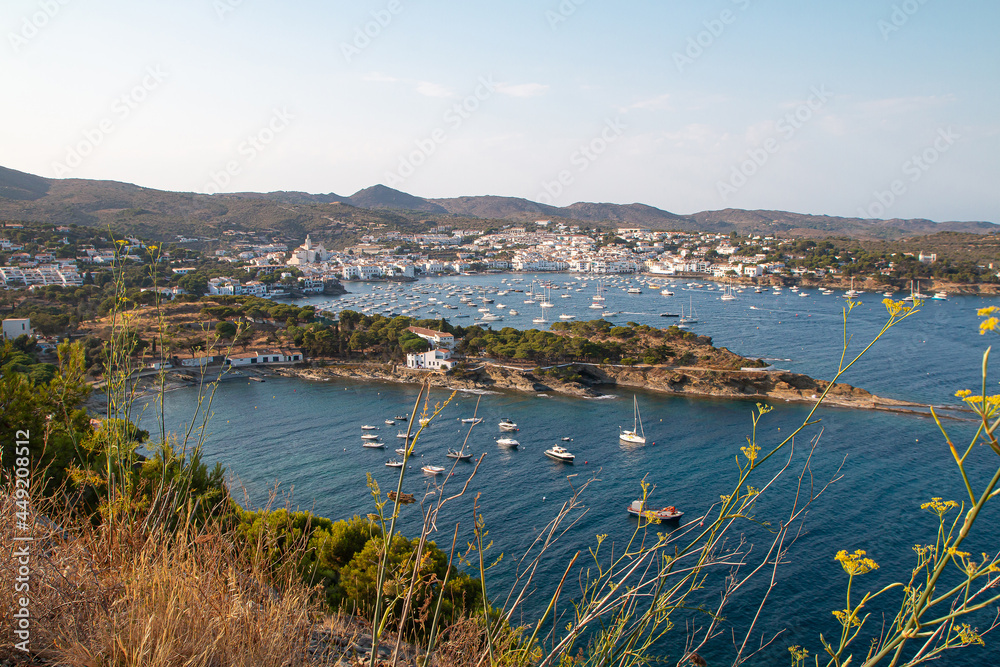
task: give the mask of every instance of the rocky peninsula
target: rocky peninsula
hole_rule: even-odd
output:
[[[761,401],[814,403],[830,383],[789,371],[766,369],[740,370],[642,365],[627,366],[598,364],[572,364],[546,368],[528,368],[486,361],[473,368],[449,373],[414,370],[401,365],[361,362],[272,368],[263,373],[320,381],[335,377],[358,380],[418,384],[426,381],[435,386],[464,391],[514,391],[526,393],[553,393],[588,398],[599,398],[616,389],[637,389],[681,396]],[[926,407],[919,404],[876,396],[865,390],[838,382],[830,390],[824,402],[832,406],[860,409],[903,410]]]

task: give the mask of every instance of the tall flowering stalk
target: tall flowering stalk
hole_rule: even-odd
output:
[[[908,581],[893,583],[874,593],[866,593],[860,602],[852,607],[850,597],[854,578],[878,567],[863,551],[838,553],[837,558],[849,576],[846,609],[832,612],[841,623],[840,641],[836,647],[820,637],[831,666],[862,665],[915,665],[940,658],[944,652],[958,648],[984,644],[983,635],[999,626],[998,616],[982,632],[965,621],[967,616],[1000,603],[1000,553],[974,555],[962,548],[987,503],[996,499],[1000,480],[1000,461],[987,484],[977,490],[969,477],[969,457],[977,445],[986,445],[1000,457],[1000,445],[995,434],[1000,422],[1000,394],[991,395],[986,391],[990,348],[983,354],[980,394],[964,388],[955,395],[975,417],[977,428],[966,447],[960,451],[932,407],[931,412],[954,459],[969,498],[958,501],[934,497],[920,505],[920,509],[934,515],[939,523],[934,542],[914,545],[916,564]],[[890,593],[898,596],[898,611],[891,624],[885,624],[880,634],[872,640],[864,660],[856,663],[850,651],[853,640],[860,634],[868,617],[860,612],[867,602]],[[979,310],[981,334],[998,331],[999,319],[993,316],[1000,309],[992,307]]]

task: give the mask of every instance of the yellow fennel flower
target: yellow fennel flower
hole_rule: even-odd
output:
[[[849,624],[855,627],[860,627],[860,620],[853,616],[846,610],[835,610],[831,612],[838,620],[842,625],[846,626]]]
[[[934,497],[928,502],[921,504],[920,508],[931,512],[938,515],[939,517],[943,517],[950,509],[958,506],[957,501],[942,501],[942,498],[938,497]]]
[[[1000,324],[1000,319],[994,317],[990,317],[990,318],[980,323],[980,334],[982,335],[989,331],[995,331],[998,324]]]
[[[984,641],[976,630],[971,628],[968,624],[962,624],[957,633],[963,645],[969,645],[974,644],[981,645],[985,645]]]
[[[989,306],[991,307],[982,308],[977,311],[977,315],[981,317],[986,317],[991,315],[999,310],[1000,310],[997,306]]]
[[[871,558],[867,558],[866,550],[856,550],[853,554],[849,554],[846,550],[841,550],[836,554],[835,558],[842,566],[845,571],[852,576],[864,574],[879,568],[878,564]]]
[[[759,446],[751,443],[746,447],[742,447],[741,450],[747,458],[752,464],[754,463],[760,450]]]

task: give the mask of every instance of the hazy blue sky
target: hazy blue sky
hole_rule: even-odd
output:
[[[43,175],[119,180],[162,189],[205,192],[292,190],[346,194],[379,182],[425,197],[498,194],[569,204],[577,201],[642,202],[680,213],[729,207],[780,209],[834,215],[1000,221],[1000,42],[996,37],[1000,3],[990,0],[959,2],[939,0],[745,0],[612,2],[605,0],[478,1],[382,0],[367,2],[297,0],[5,0],[1,9],[0,83],[6,93],[0,125],[0,165]]]

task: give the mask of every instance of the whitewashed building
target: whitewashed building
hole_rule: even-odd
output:
[[[411,354],[407,354],[407,367],[412,369],[425,370],[449,370],[455,366],[456,362],[451,359],[451,350],[436,348],[423,353]]]
[[[34,335],[29,318],[22,318],[18,319],[12,318],[3,320],[2,325],[3,336],[4,340],[12,340],[17,338],[21,335],[26,335],[30,336]]]
[[[408,330],[427,341],[434,347],[453,349],[455,345],[455,340],[453,335],[449,333],[429,329],[421,327],[411,326]]]

